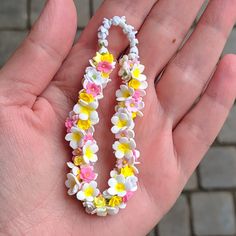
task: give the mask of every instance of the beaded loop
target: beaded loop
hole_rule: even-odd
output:
[[[136,144],[134,138],[135,134],[133,130],[135,125],[134,121],[136,117],[144,115],[141,111],[144,107],[143,96],[145,96],[145,90],[147,87],[146,77],[143,73],[145,67],[139,63],[139,52],[137,47],[138,41],[135,36],[137,32],[131,25],[126,24],[126,17],[122,17],[114,16],[111,20],[104,18],[103,23],[98,30],[98,39],[99,49],[95,56],[89,61],[91,66],[86,68],[83,80],[83,88],[79,93],[78,101],[70,112],[65,124],[67,129],[67,134],[65,138],[70,144],[70,146],[73,150],[72,162],[66,163],[71,170],[67,175],[67,179],[65,183],[68,189],[68,195],[75,195],[78,200],[82,201],[87,213],[102,216],[118,214],[119,210],[125,208],[127,202],[137,189],[138,178],[136,177],[138,170],[136,166],[139,162],[140,153],[136,148]],[[99,121],[97,110],[99,104],[99,100],[103,98],[103,90],[107,85],[110,80],[109,77],[114,68],[116,63],[112,54],[107,50],[108,45],[107,36],[112,25],[121,27],[129,40],[130,44],[130,50],[128,55],[124,55],[119,61],[120,69],[118,73],[122,80],[120,87],[116,92],[117,105],[115,107],[115,113],[111,119],[113,126],[110,131],[115,135],[116,140],[113,145],[116,162],[115,168],[110,173],[110,178],[108,182],[109,188],[101,193],[97,186],[96,179],[97,175],[94,171],[94,166],[98,159],[97,154],[99,148],[96,141],[93,136],[95,129],[94,127]]]

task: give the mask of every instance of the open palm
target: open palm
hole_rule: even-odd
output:
[[[174,203],[192,173],[220,130],[234,101],[236,93],[236,55],[228,55],[221,59],[213,76],[211,75],[217,63],[223,47],[236,18],[236,0],[227,1],[215,0],[210,3],[193,34],[176,54],[203,1],[194,1],[182,0],[178,1],[154,0],[121,1],[109,0],[105,2],[84,31],[78,42],[72,47],[76,29],[76,14],[73,0],[49,0],[40,18],[25,41],[0,72],[0,177],[1,181],[0,200],[0,235],[144,235],[158,222]],[[145,73],[148,77],[149,85],[145,99],[144,117],[137,120],[135,129],[137,145],[141,153],[141,160],[138,190],[125,209],[116,216],[105,218],[87,215],[79,202],[75,199],[67,196],[64,184],[67,172],[66,161],[70,160],[71,151],[64,140],[65,133],[64,120],[77,99],[77,93],[81,87],[81,79],[89,59],[93,57],[96,51],[96,32],[104,16],[109,18],[115,15],[126,15],[128,23],[134,25],[139,31],[138,37],[140,44],[141,63],[146,66]],[[111,126],[110,119],[114,112],[115,92],[120,82],[114,70],[99,111],[101,121],[96,127],[96,138],[100,147],[98,163],[96,169],[99,174],[98,182],[101,189],[106,188],[109,172],[116,161],[111,149],[113,137],[109,130]],[[129,45],[120,30],[112,28],[110,38],[110,50],[117,58]],[[166,67],[159,81],[155,84],[155,79]]]

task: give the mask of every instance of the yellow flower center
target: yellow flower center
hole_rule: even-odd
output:
[[[125,178],[126,177],[134,175],[133,168],[127,165],[128,166],[126,166],[122,168],[121,169],[121,174],[123,174]]]
[[[94,109],[92,109],[88,107],[82,106],[81,109],[81,113],[83,113],[87,115],[91,114],[89,113]]]
[[[69,185],[71,189],[74,188],[75,184],[76,186],[76,181],[74,179],[70,181]]]
[[[121,107],[125,107],[125,102],[120,102],[117,104]]]
[[[132,119],[136,118],[137,114],[137,112],[132,112]]]
[[[130,149],[130,148],[129,144],[124,143],[120,143],[118,146],[118,150],[122,151],[124,153],[128,152]]]
[[[140,87],[141,83],[141,82],[135,79],[131,79],[129,82],[129,87],[131,87],[135,89],[138,89]]]
[[[77,142],[79,142],[81,139],[82,138],[80,133],[73,133],[72,135],[72,139]]]
[[[89,120],[79,120],[77,125],[78,125],[79,128],[83,130],[88,130],[91,126],[91,121]]]
[[[119,206],[122,202],[122,198],[118,196],[113,196],[109,201],[108,205],[111,207]]]
[[[74,156],[73,163],[77,166],[78,166],[84,163],[83,161],[83,157],[81,156],[76,156],[75,158]]]
[[[127,126],[127,121],[125,120],[118,119],[120,120],[117,122],[117,127],[122,128],[126,126]]]
[[[90,94],[87,94],[86,92],[82,92],[79,94],[79,98],[84,101],[88,103],[90,103],[94,101],[94,97]]]
[[[105,198],[101,195],[99,197],[95,197],[94,202],[95,206],[98,207],[105,207],[106,206],[106,202]]]
[[[89,159],[91,159],[94,153],[93,152],[90,147],[87,147],[85,151],[85,156]]]
[[[126,98],[130,97],[130,94],[128,90],[126,90],[122,92],[122,97]]]
[[[134,78],[138,78],[140,76],[140,72],[139,68],[135,68],[132,72],[132,77]]]
[[[113,55],[109,53],[104,53],[106,54],[102,54],[101,57],[101,61],[105,61],[109,63],[112,63],[114,59]]]
[[[128,161],[124,160],[122,162],[123,165],[127,164],[127,162]]]
[[[125,185],[122,183],[117,183],[115,186],[116,191],[119,192],[123,192],[125,189]]]
[[[84,195],[87,197],[93,196],[94,192],[94,189],[90,186],[84,190]]]
[[[108,78],[110,74],[111,73],[107,73],[103,72],[101,73],[103,78]]]

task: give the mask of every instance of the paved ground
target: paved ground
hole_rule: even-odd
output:
[[[236,222],[235,218],[236,202],[236,104],[216,141],[186,186],[183,192],[172,209],[153,231],[148,235],[152,236],[156,235],[163,236],[206,236],[210,235],[219,236],[236,236]],[[9,56],[25,36],[38,15],[43,5],[44,0],[0,0],[0,66],[3,65]],[[76,0],[79,12],[78,27],[78,34],[86,25],[92,15],[102,1],[100,0]],[[224,53],[236,53],[236,27],[232,33],[224,50]]]

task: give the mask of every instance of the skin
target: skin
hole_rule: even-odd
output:
[[[151,0],[121,1],[109,0],[105,1],[82,34],[78,42],[73,45],[76,28],[76,11],[72,0],[49,0],[41,16],[24,42],[0,71],[0,177],[1,181],[0,198],[0,235],[131,235],[145,235],[159,221],[175,202],[187,181],[216,137],[228,114],[236,96],[236,55],[226,55],[218,61],[222,50],[236,19],[236,0],[215,0],[211,1],[190,38],[185,42],[184,46],[179,49],[203,1],[175,0]],[[149,85],[145,99],[144,117],[137,119],[135,128],[137,145],[141,153],[141,160],[138,190],[125,209],[115,216],[102,218],[87,215],[81,205],[75,198],[67,196],[64,184],[68,170],[65,163],[71,159],[71,151],[64,139],[65,133],[64,122],[67,115],[77,100],[77,94],[81,87],[81,79],[89,59],[94,56],[97,48],[96,32],[104,16],[108,18],[115,15],[127,15],[127,22],[139,30],[138,34],[141,63],[146,66],[145,73],[148,77]],[[113,136],[109,131],[111,127],[110,119],[114,112],[113,108],[115,104],[114,95],[120,81],[116,77],[117,70],[112,73],[112,81],[105,91],[105,98],[101,101],[99,112],[101,121],[96,127],[95,137],[100,147],[99,158],[96,170],[99,174],[98,184],[102,190],[106,187],[110,169],[114,166],[115,158],[111,157]],[[126,49],[128,43],[120,30],[112,28],[109,38],[109,48],[116,58]],[[162,72],[166,68],[159,81],[155,83],[155,78]]]

